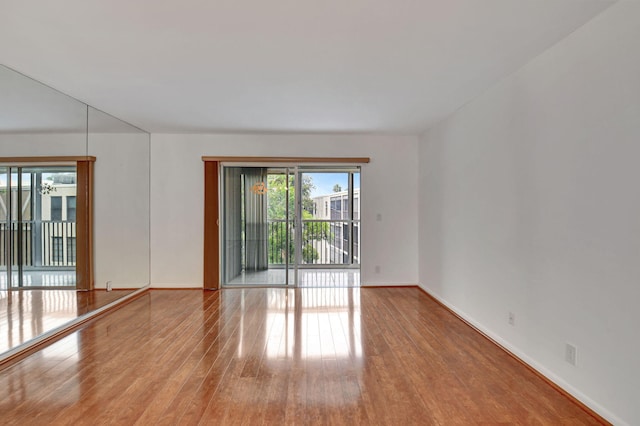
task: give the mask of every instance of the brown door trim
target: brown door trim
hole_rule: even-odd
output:
[[[40,157],[0,157],[0,164],[4,164],[25,163],[30,165],[35,163],[40,164],[44,163],[54,165],[60,165],[60,163],[92,162],[96,162],[96,157],[90,156],[44,156]]]
[[[218,168],[219,164],[217,161],[205,161],[204,186],[204,254],[203,285],[205,289],[218,289],[220,284],[220,269],[219,271],[220,259],[219,230],[219,210],[218,206],[219,200],[219,172]]]
[[[366,157],[251,157],[229,156],[203,156],[201,161],[208,162],[242,162],[265,163],[294,163],[299,164],[304,163],[333,164],[361,164],[370,162],[370,158]]]
[[[76,239],[77,248],[76,255],[76,288],[79,290],[93,290],[95,285],[94,277],[93,230],[93,200],[94,166],[95,158],[91,159],[78,160],[76,164],[77,178],[77,192]]]

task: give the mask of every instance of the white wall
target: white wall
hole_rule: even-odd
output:
[[[16,134],[8,133],[0,133],[0,157],[63,156],[82,156],[86,155],[86,132],[82,133],[20,133]]]
[[[419,209],[420,231],[420,284],[425,288],[503,344],[616,424],[640,424],[640,308],[640,127],[640,2],[620,2],[443,122],[431,129],[420,143]],[[573,367],[564,361],[566,341],[578,346],[578,367]],[[508,325],[508,311],[515,313],[515,326]]]
[[[94,187],[94,236],[95,284],[96,288],[105,288],[107,280],[111,282],[113,288],[138,288],[149,284],[150,270],[149,181],[149,135],[145,133],[89,133],[89,155],[96,156]]]
[[[333,135],[184,135],[152,134],[152,161],[151,220],[152,228],[151,259],[152,265],[151,282],[153,287],[202,287],[203,251],[203,155],[250,156],[291,156],[370,157],[372,162],[363,166],[361,178],[362,197],[362,282],[366,285],[416,284],[418,280],[417,261],[417,138],[408,136]],[[376,221],[376,214],[381,214],[382,221]],[[380,265],[380,273],[375,272],[375,265]]]

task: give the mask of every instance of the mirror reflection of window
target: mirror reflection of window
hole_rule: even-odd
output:
[[[60,196],[52,196],[51,199],[51,216],[50,216],[52,221],[62,221],[62,197]]]
[[[66,221],[76,222],[76,197],[74,196],[67,196],[66,199],[67,204],[66,209]]]

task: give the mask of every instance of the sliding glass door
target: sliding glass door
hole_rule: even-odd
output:
[[[284,285],[290,282],[289,277],[290,269],[294,264],[294,243],[293,220],[295,213],[293,192],[295,184],[295,175],[287,168],[280,169],[259,167],[224,167],[222,175],[223,201],[223,239],[222,276],[224,284],[261,284]]]
[[[327,271],[331,269],[354,269],[359,271],[360,255],[359,241],[360,237],[360,173],[359,168],[278,167],[236,166],[222,166],[221,180],[222,198],[222,228],[221,234],[222,248],[221,276],[223,285],[293,285],[305,280],[301,275],[310,271]]]
[[[5,289],[52,287],[76,287],[76,166],[38,167],[17,167],[0,167],[0,288]]]

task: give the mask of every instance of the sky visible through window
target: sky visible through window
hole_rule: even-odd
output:
[[[315,187],[312,191],[311,196],[312,198],[323,195],[328,195],[334,193],[334,187],[337,183],[345,192],[348,188],[348,173],[341,172],[323,173],[305,173],[303,174],[312,178]],[[360,187],[360,173],[354,173],[354,186],[356,189]]]

